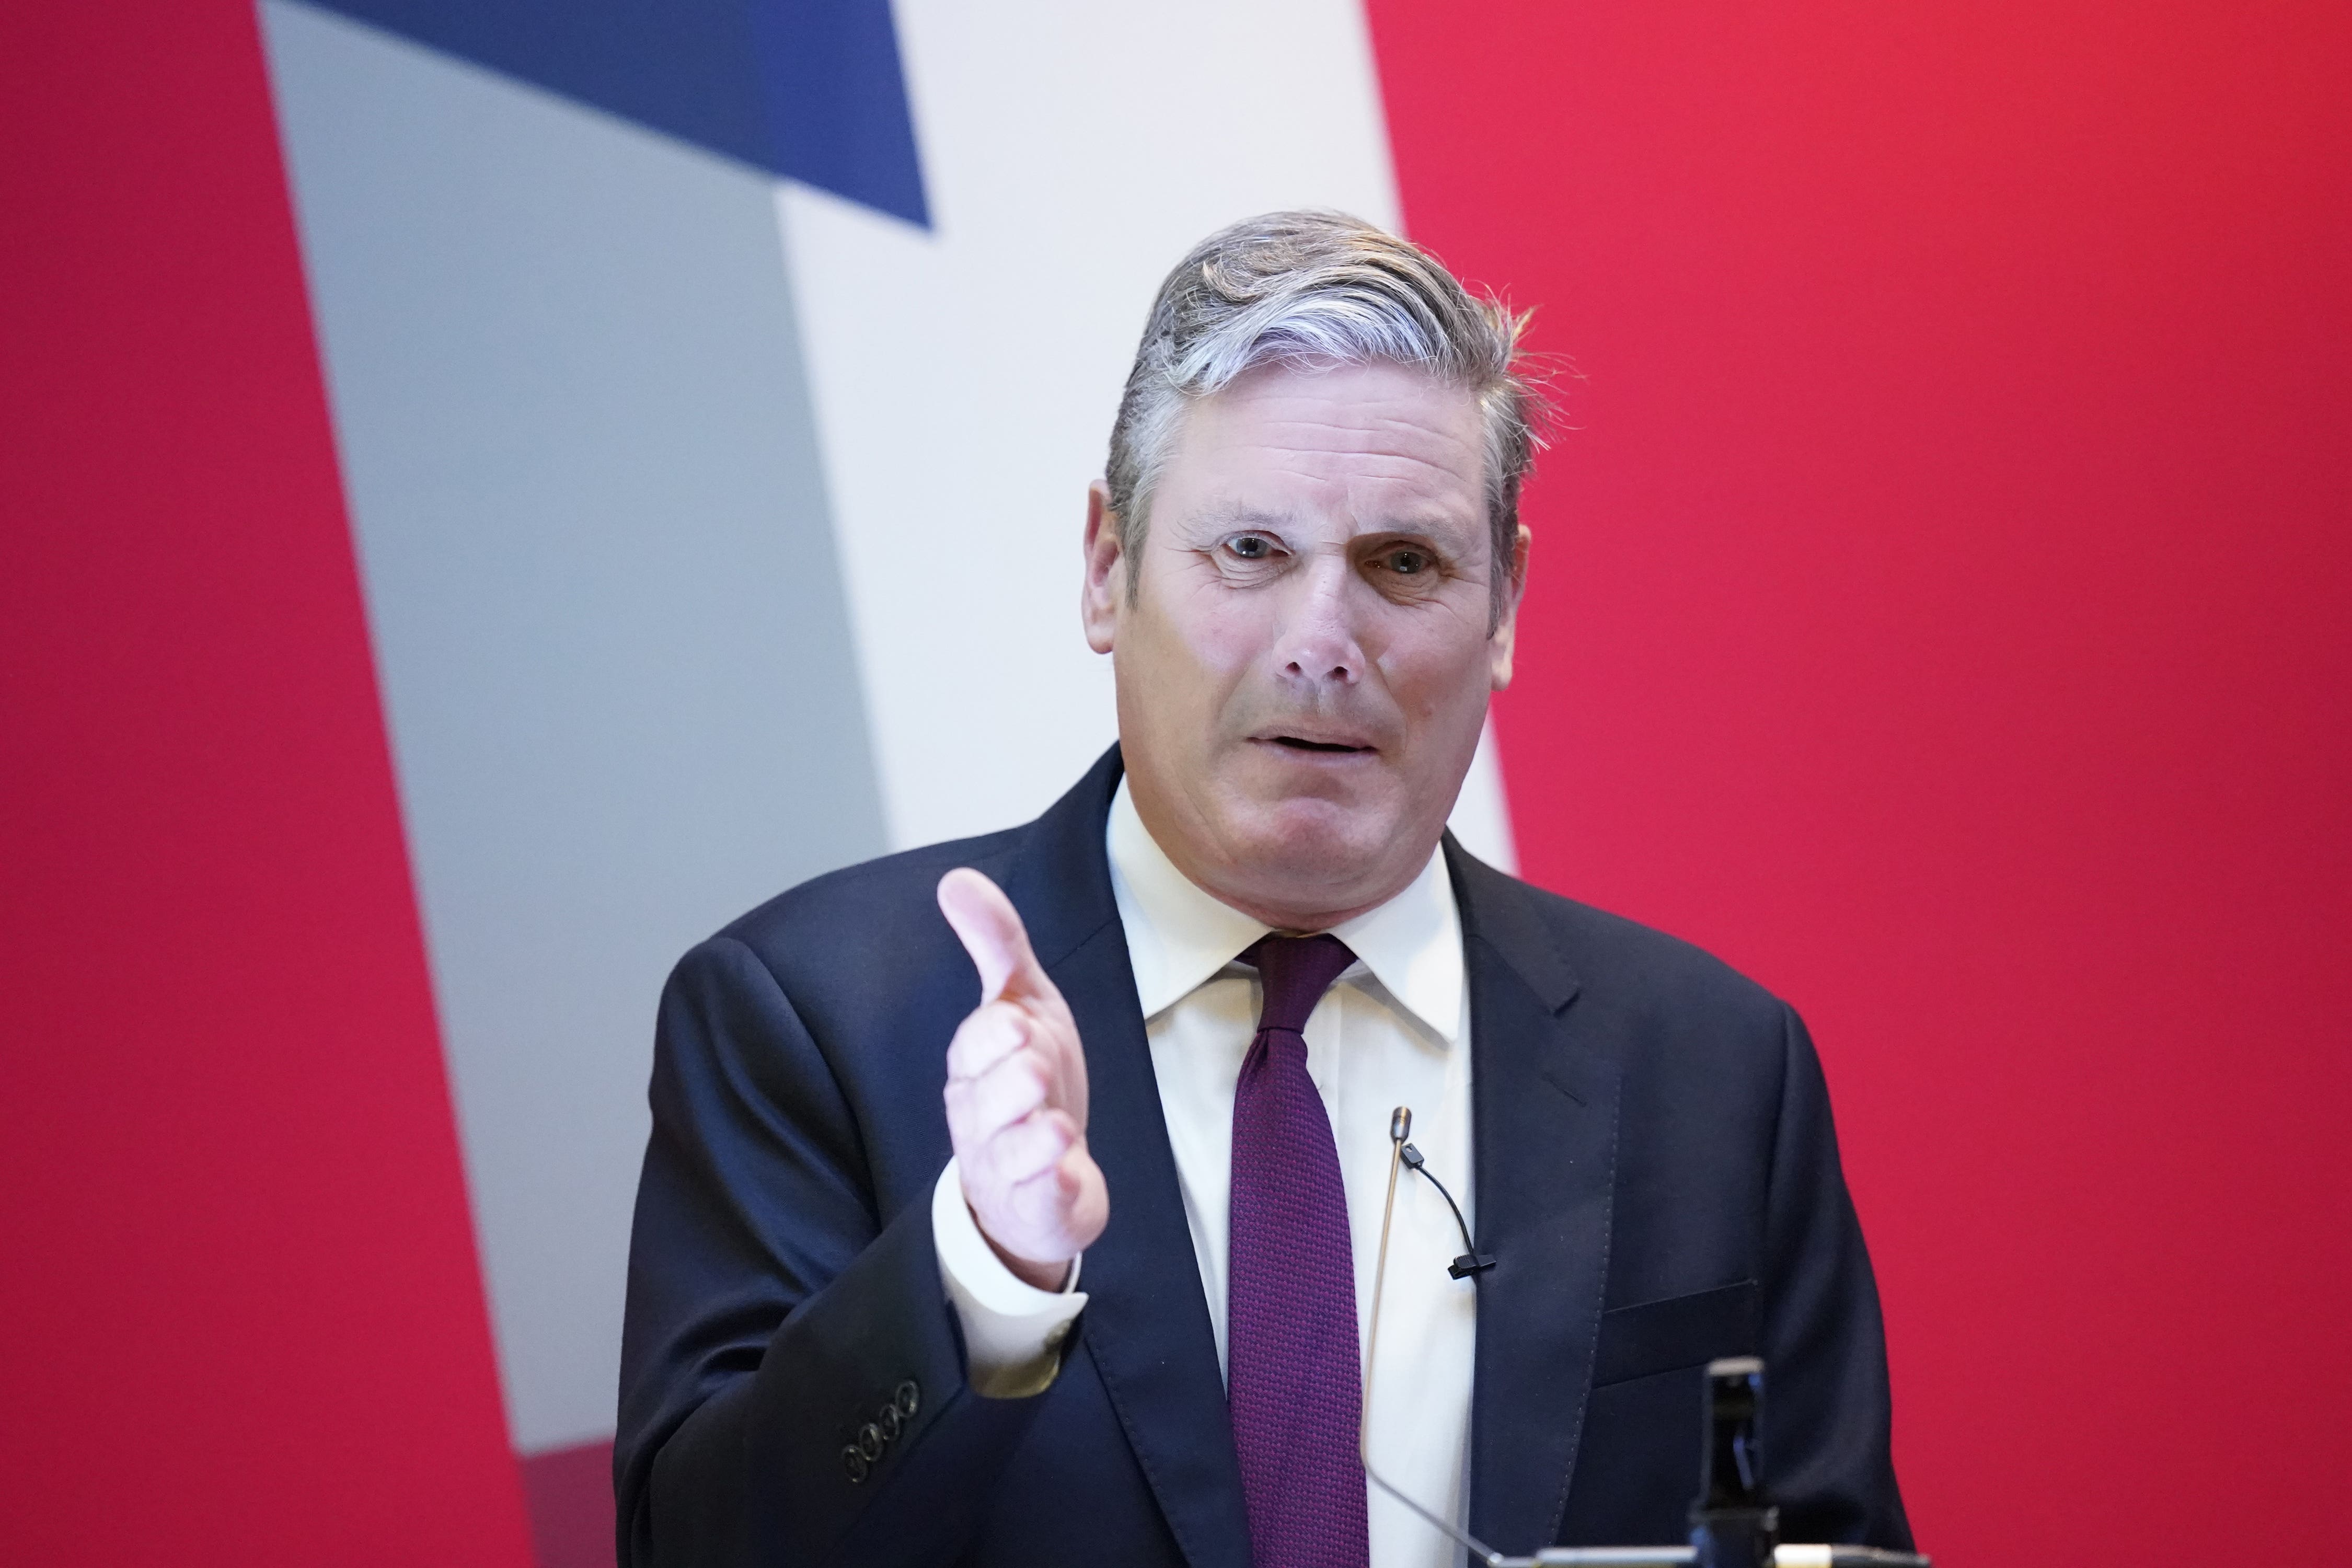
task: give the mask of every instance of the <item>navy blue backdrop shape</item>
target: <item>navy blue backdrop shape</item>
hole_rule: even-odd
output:
[[[371,24],[785,177],[796,179],[920,226],[929,226],[928,208],[889,0],[307,0],[311,5]]]

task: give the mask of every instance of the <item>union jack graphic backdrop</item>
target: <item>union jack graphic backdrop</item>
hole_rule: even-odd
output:
[[[1455,818],[1487,859],[1710,945],[1801,1005],[1821,1041],[1890,1315],[1902,1474],[1923,1542],[1956,1563],[2291,1548],[2347,1465],[2352,1083],[2339,1021],[2352,1004],[2352,662],[2345,19],[2328,8],[1992,4],[1584,6],[1359,0],[962,5],[941,0],[209,0],[26,9],[6,20],[5,597],[8,1266],[5,1556],[39,1562],[609,1563],[609,1452],[622,1285],[656,991],[687,945],[782,886],[870,856],[1034,816],[1112,738],[1110,680],[1075,626],[1078,523],[1144,308],[1166,267],[1212,227],[1275,206],[1334,205],[1402,229],[1537,316],[1562,422],[1528,503],[1538,541],[1520,662]]]

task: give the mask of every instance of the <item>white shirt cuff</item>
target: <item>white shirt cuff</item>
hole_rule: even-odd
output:
[[[933,1189],[931,1211],[934,1244],[946,1296],[957,1313],[965,1343],[968,1382],[982,1396],[1003,1398],[1028,1397],[1049,1387],[1059,1370],[1061,1347],[1089,1297],[1076,1289],[1081,1259],[1073,1259],[1069,1278],[1059,1293],[1039,1289],[1015,1276],[982,1236],[963,1195],[958,1163],[951,1158]]]

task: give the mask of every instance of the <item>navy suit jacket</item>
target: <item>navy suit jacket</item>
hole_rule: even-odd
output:
[[[751,912],[684,957],[661,999],[651,1095],[653,1124],[634,1222],[615,1459],[623,1568],[812,1563],[1246,1567],[1251,1552],[1222,1381],[1107,861],[1104,823],[1121,769],[1116,748],[1042,818],[1022,828],[895,856],[813,880]],[[1863,1238],[1841,1174],[1823,1076],[1800,1020],[1775,997],[1687,944],[1525,885],[1475,860],[1448,837],[1445,851],[1462,918],[1471,1002],[1477,1246],[1498,1260],[1479,1280],[1468,1527],[1496,1549],[1681,1541],[1696,1483],[1704,1363],[1735,1352],[1767,1358],[1766,1467],[1790,1539],[1909,1544],[1893,1468],[1881,1315]],[[941,1102],[946,1043],[978,997],[977,976],[933,900],[941,874],[975,866],[1007,891],[1081,1030],[1091,1083],[1089,1144],[1108,1182],[1110,1223],[1083,1265],[1089,1301],[1049,1390],[1014,1401],[973,1393],[932,1245],[929,1195],[951,1151]]]

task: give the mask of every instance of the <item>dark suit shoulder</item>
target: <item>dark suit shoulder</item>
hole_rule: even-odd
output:
[[[940,877],[958,866],[971,866],[1002,882],[1034,830],[1034,826],[924,847],[835,870],[794,887],[740,916],[683,955],[673,972],[667,994],[712,1016],[783,1018],[805,1036],[871,1142],[883,1124],[897,1126],[913,1118],[943,1146],[944,1127],[936,1123],[941,1059],[956,1023],[978,1000],[978,975],[935,902]],[[764,1028],[739,1027],[723,1032],[732,1050],[755,1066],[774,1055]],[[916,1153],[935,1173],[938,1162],[928,1142]]]
[[[1529,891],[1544,904],[1547,921],[1557,933],[1572,963],[1588,984],[1621,984],[1685,1006],[1778,1020],[1784,1004],[1766,987],[1699,946],[1655,928],[1573,900],[1530,887]]]
[[[935,902],[939,879],[956,867],[974,868],[1000,885],[1019,910],[1039,957],[1048,967],[1115,915],[1104,848],[1104,821],[1120,773],[1120,754],[1114,745],[1066,795],[1034,821],[996,833],[922,847],[862,863],[814,879],[758,907],[724,928],[713,941],[740,943],[759,956],[797,1005],[804,996],[852,1000],[946,983],[963,998],[956,1016],[973,1005],[977,977]],[[894,1006],[874,1016],[881,1024],[898,1016]]]
[[[1778,1018],[1785,1005],[1765,987],[1693,942],[1591,905],[1544,889],[1475,859],[1455,847],[1457,883],[1473,931],[1486,936],[1525,967],[1554,967],[1552,984],[1623,993],[1650,993],[1698,1007]]]
[[[1456,862],[1469,930],[1491,942],[1556,1007],[1572,995],[1577,1011],[1608,1018],[1607,1037],[1641,1044],[1650,1054],[1664,1049],[1722,1060],[1727,1053],[1777,1073],[1790,1009],[1769,990],[1704,949],[1657,929],[1532,885],[1462,855]]]
[[[777,895],[734,920],[715,934],[714,940],[738,942],[757,953],[789,989],[793,976],[834,973],[845,963],[870,965],[880,954],[908,954],[927,950],[950,934],[935,901],[940,878],[957,867],[971,867],[1001,879],[1003,867],[1016,856],[1029,826],[900,851],[821,875]]]

